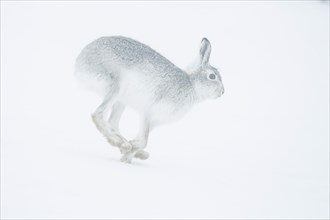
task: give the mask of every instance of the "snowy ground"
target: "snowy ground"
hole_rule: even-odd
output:
[[[91,218],[305,218],[329,218],[329,39],[329,1],[231,2],[121,2],[1,2],[1,218]],[[183,68],[197,56],[199,44],[202,37],[206,36],[212,44],[211,64],[219,68],[222,74],[226,92],[220,99],[199,104],[183,119],[177,123],[158,128],[151,134],[148,149],[152,157],[146,161],[135,161],[131,165],[119,163],[119,151],[108,145],[92,124],[90,115],[102,99],[80,89],[72,75],[72,69],[75,58],[83,46],[100,36],[121,35],[132,37],[149,45]],[[131,109],[124,113],[121,129],[129,137],[133,137],[137,127],[137,117]]]

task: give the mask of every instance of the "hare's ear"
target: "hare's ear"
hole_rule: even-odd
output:
[[[203,38],[201,42],[200,51],[200,56],[201,66],[204,67],[209,63],[209,59],[211,51],[211,45],[208,39],[207,38]]]

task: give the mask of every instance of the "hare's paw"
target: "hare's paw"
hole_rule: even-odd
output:
[[[146,145],[146,141],[142,140],[132,140],[128,142],[136,149],[143,149]]]
[[[118,146],[123,145],[121,144],[125,142],[121,136],[114,134],[106,134],[105,136],[107,140],[110,144],[114,146]]]
[[[124,153],[120,160],[121,162],[126,163],[131,163],[133,156],[134,158],[134,153],[132,152],[128,152]]]
[[[134,157],[142,160],[145,160],[149,158],[149,153],[143,150],[143,147],[144,149],[146,145],[146,141],[144,140],[132,140],[128,142],[133,146],[133,150],[132,151],[136,152],[134,153]]]
[[[133,147],[129,142],[125,141],[123,142],[119,145],[119,146],[121,153],[123,153],[131,151]]]
[[[139,152],[138,150],[134,156],[136,158],[143,160],[145,160],[149,158],[149,153],[143,150],[139,150]]]
[[[121,159],[121,162],[127,163],[131,163],[131,162],[134,157],[142,160],[147,160],[145,159],[149,158],[149,153],[143,150],[138,149],[134,148],[131,151],[127,152],[124,153]]]

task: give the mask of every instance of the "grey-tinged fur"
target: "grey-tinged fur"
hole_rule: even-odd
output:
[[[183,71],[177,67],[167,59],[148,46],[126,37],[101,37],[84,48],[77,60],[77,67],[79,68],[83,67],[96,77],[111,81],[117,81],[120,77],[121,66],[127,69],[134,69],[146,75],[149,79],[153,81],[152,88],[153,86],[154,100],[155,102],[162,99],[179,103],[185,98],[193,92],[192,83],[188,75]]]
[[[195,103],[208,98],[215,98],[221,96],[224,90],[219,72],[213,67],[209,65],[209,59],[211,51],[211,46],[209,41],[205,38],[202,40],[198,63],[187,73],[176,66],[167,59],[146,45],[129,38],[118,36],[111,37],[102,37],[96,40],[85,47],[77,58],[76,65],[76,73],[79,78],[87,78],[87,81],[96,81],[102,89],[105,99],[93,115],[93,119],[97,127],[112,145],[118,146],[123,154],[122,162],[130,162],[133,157],[144,159],[148,158],[148,153],[143,150],[147,143],[147,139],[149,132],[155,125],[163,123],[167,121],[174,120],[182,115]],[[118,130],[118,125],[120,117],[125,106],[130,106],[137,110],[140,114],[143,120],[141,131],[136,139],[128,142],[120,134]],[[106,121],[109,112],[112,107],[112,111],[109,122]],[[214,76],[208,77],[212,74],[217,75],[214,80]]]

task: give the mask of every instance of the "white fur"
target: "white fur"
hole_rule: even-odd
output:
[[[106,138],[110,144],[118,147],[123,155],[121,159],[122,162],[130,163],[133,157],[141,159],[147,159],[150,155],[142,149],[146,147],[149,133],[151,129],[160,124],[176,121],[180,118],[196,103],[205,99],[220,97],[223,92],[223,87],[220,76],[216,69],[210,66],[208,62],[211,51],[211,46],[208,40],[204,38],[201,44],[199,59],[195,62],[188,71],[189,75],[178,68],[171,63],[165,58],[147,46],[128,38],[120,37],[111,37],[107,38],[101,38],[90,44],[82,51],[77,60],[76,65],[76,74],[87,87],[97,92],[105,97],[103,102],[92,115],[93,121],[98,129]],[[130,141],[126,140],[118,131],[118,125],[123,111],[125,107],[130,107],[136,110],[142,118],[141,128],[136,138]],[[209,79],[208,75],[214,73],[218,77],[214,80]],[[111,114],[108,120],[108,115],[111,110]]]

